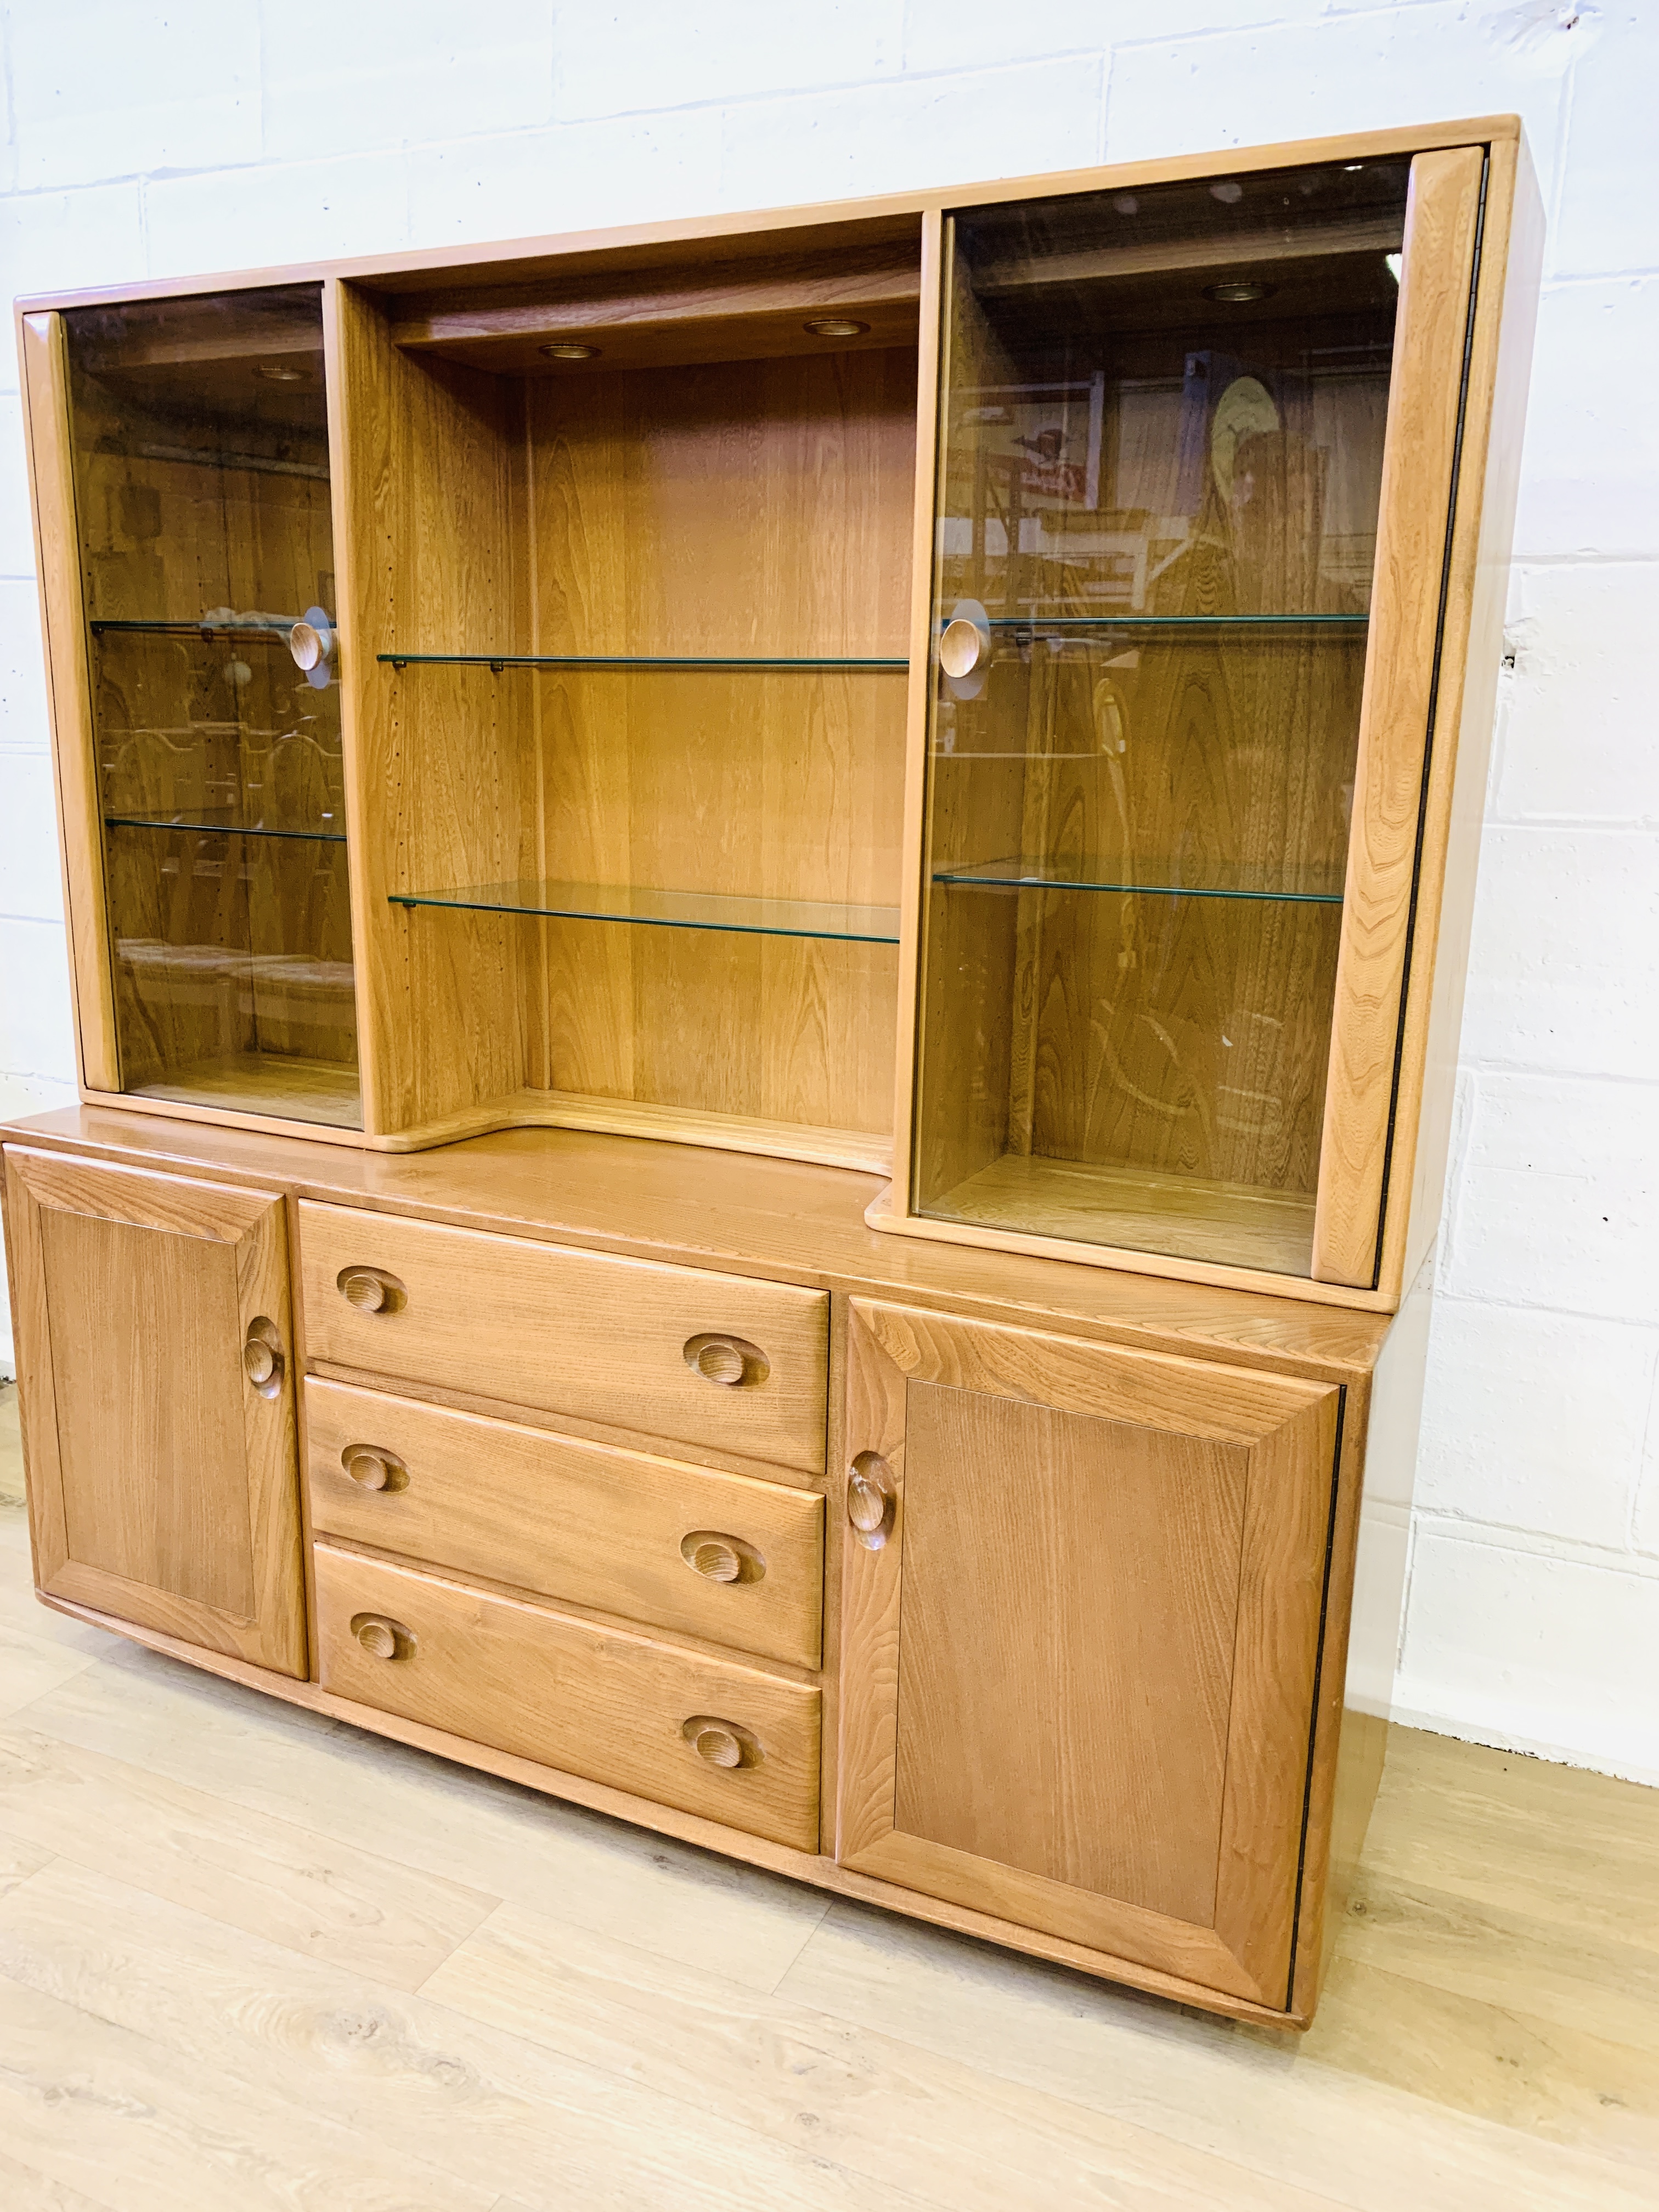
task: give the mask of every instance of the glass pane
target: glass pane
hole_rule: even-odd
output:
[[[921,1061],[912,1176],[915,1208],[935,1218],[1295,1273],[1308,1272],[1363,681],[1407,175],[1403,161],[1285,172],[990,209],[951,223],[934,584],[936,668],[930,731]]]
[[[316,285],[74,312],[66,316],[77,524],[82,562],[123,1087],[149,1095],[354,1127],[360,1123],[337,676],[330,656],[306,674],[289,647],[294,623],[313,619],[331,640],[335,606],[319,289]]]
[[[692,891],[529,880],[468,887],[448,890],[393,895],[393,903],[409,907],[444,907],[741,933],[897,944],[898,908],[706,894]]]

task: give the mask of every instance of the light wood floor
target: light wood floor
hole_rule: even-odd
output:
[[[43,1611],[30,1598],[12,1406],[1,1410],[0,1696],[0,2206],[18,2212],[759,2212],[1249,2208],[1251,2212],[1555,2212],[1659,2204],[1659,1793],[1415,1734],[1397,1736],[1363,1885],[1316,2027],[1304,2040],[1234,2027],[750,1872],[245,1692]]]

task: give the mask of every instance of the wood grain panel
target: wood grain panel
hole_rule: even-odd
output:
[[[286,1672],[304,1673],[305,1654],[285,1228],[279,1197],[7,1147],[6,1178],[18,1292],[19,1352],[29,1380],[27,1426],[37,1578],[42,1589]],[[258,1323],[282,1353],[274,1390],[257,1390],[243,1375],[243,1343]]]
[[[820,1698],[817,1690],[743,1666],[605,1628],[323,1546],[316,1558],[322,1686],[333,1692],[806,1850],[816,1846]],[[750,1739],[750,1756],[740,1765],[712,1765],[682,1733],[686,1722],[705,1717],[729,1723]],[[386,1617],[407,1632],[408,1655],[378,1660],[361,1644],[351,1623],[364,1613]]]
[[[1138,1356],[854,1300],[847,1452],[879,1454],[897,1499],[891,1533],[878,1548],[844,1542],[838,1856],[844,1863],[1264,2002],[1286,2002],[1335,1435],[1337,1393],[1297,1385],[1260,1392],[1256,1376],[1169,1361],[1137,1380]]]
[[[83,595],[68,419],[68,375],[61,315],[21,316],[19,329],[41,616],[46,641],[54,769],[80,1070],[88,1087],[114,1091],[121,1088],[102,862],[101,810],[98,794]]]
[[[1485,156],[1479,146],[1421,154],[1413,165],[1385,453],[1376,572],[1320,1164],[1313,1273],[1319,1279],[1367,1287],[1375,1281],[1407,952],[1411,926],[1450,503]]]
[[[817,1495],[311,1378],[305,1391],[313,1523],[321,1534],[402,1554],[443,1571],[504,1583],[812,1668],[819,1662],[823,1577],[823,1501]],[[730,1579],[711,1579],[687,1559],[682,1547],[700,1533],[734,1540]],[[366,1487],[351,1474],[354,1456],[367,1450],[395,1463],[386,1487]]]
[[[300,1206],[301,1269],[308,1357],[367,1372],[387,1374],[592,1419],[670,1439],[682,1437],[810,1474],[823,1468],[827,1302],[824,1294],[739,1276],[658,1266],[304,1202]],[[703,1335],[736,1338],[758,1349],[767,1370],[726,1388],[691,1366],[684,1347]],[[362,1311],[343,1296],[338,1279],[349,1268],[383,1270],[397,1287],[382,1311]]]

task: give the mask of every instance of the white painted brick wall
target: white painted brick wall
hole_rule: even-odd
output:
[[[3,18],[8,137],[0,158],[0,288],[5,294],[751,206],[1516,108],[1526,118],[1552,225],[1521,507],[1511,635],[1516,665],[1504,684],[1464,1042],[1464,1091],[1432,1328],[1401,1700],[1427,1724],[1659,1780],[1659,738],[1647,651],[1659,589],[1659,416],[1650,391],[1659,343],[1659,0],[1416,0],[1398,8],[1352,0],[826,0],[811,11],[766,0],[15,0]],[[68,994],[46,759],[44,698],[12,361],[0,358],[0,1110],[30,1110],[71,1097]]]

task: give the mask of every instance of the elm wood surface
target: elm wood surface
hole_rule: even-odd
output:
[[[1455,467],[1464,418],[1463,362],[1473,326],[1477,243],[1488,172],[1484,149],[1475,146],[1420,155],[1413,165],[1379,521],[1376,574],[1322,1136],[1312,1272],[1322,1279],[1368,1287],[1377,1281],[1390,1124],[1395,1114],[1395,1063],[1414,911],[1419,895],[1417,853],[1425,816],[1425,769],[1431,740],[1454,752],[1459,738],[1454,717],[1443,733],[1431,729],[1450,515],[1456,501],[1478,518],[1482,488],[1478,473],[1465,492]],[[1445,838],[1443,800],[1436,825],[1437,842]],[[1501,289],[1502,262],[1491,283]]]
[[[1358,1382],[1369,1375],[1389,1329],[1385,1316],[1305,1300],[1264,1299],[1243,1291],[977,1248],[963,1249],[872,1233],[862,1217],[878,1188],[872,1178],[824,1167],[574,1132],[531,1131],[480,1137],[422,1154],[380,1156],[319,1141],[85,1106],[64,1109],[0,1128],[0,1139],[154,1168],[283,1186],[301,1198],[363,1212],[366,1227],[389,1212],[515,1237],[822,1288],[865,1292],[1321,1380]]]
[[[821,1291],[538,1244],[304,1201],[300,1206],[300,1266],[308,1357],[349,1368],[542,1405],[547,1410],[611,1422],[672,1441],[682,1437],[809,1477],[823,1470],[828,1303]],[[732,1334],[762,1347],[769,1372],[730,1389],[701,1373],[686,1353],[694,1338]],[[363,1269],[392,1279],[398,1292],[374,1311],[351,1302],[340,1279]]]
[[[878,1547],[843,1546],[842,1670],[837,1856],[844,1863],[1270,2005],[1288,2006],[1338,1421],[1337,1390],[1139,1355],[854,1300],[850,1351],[848,1450],[878,1454],[897,1498],[891,1535]]]
[[[815,1494],[335,1384],[313,1376],[305,1389],[313,1527],[322,1534],[396,1553],[446,1572],[504,1583],[811,1668],[820,1662],[823,1575],[823,1500]]]
[[[21,1359],[28,1380],[27,1450],[38,1579],[42,1589],[292,1674],[306,1669],[286,1230],[282,1197],[7,1146],[5,1158],[8,1239]]]
[[[817,1834],[819,1701],[817,1689],[744,1666],[467,1588],[428,1574],[320,1545],[315,1553],[323,1689],[570,1771],[799,1850],[811,1850]],[[360,1640],[360,1615],[391,1625],[392,1655]],[[740,1747],[732,1759],[721,1735]]]

